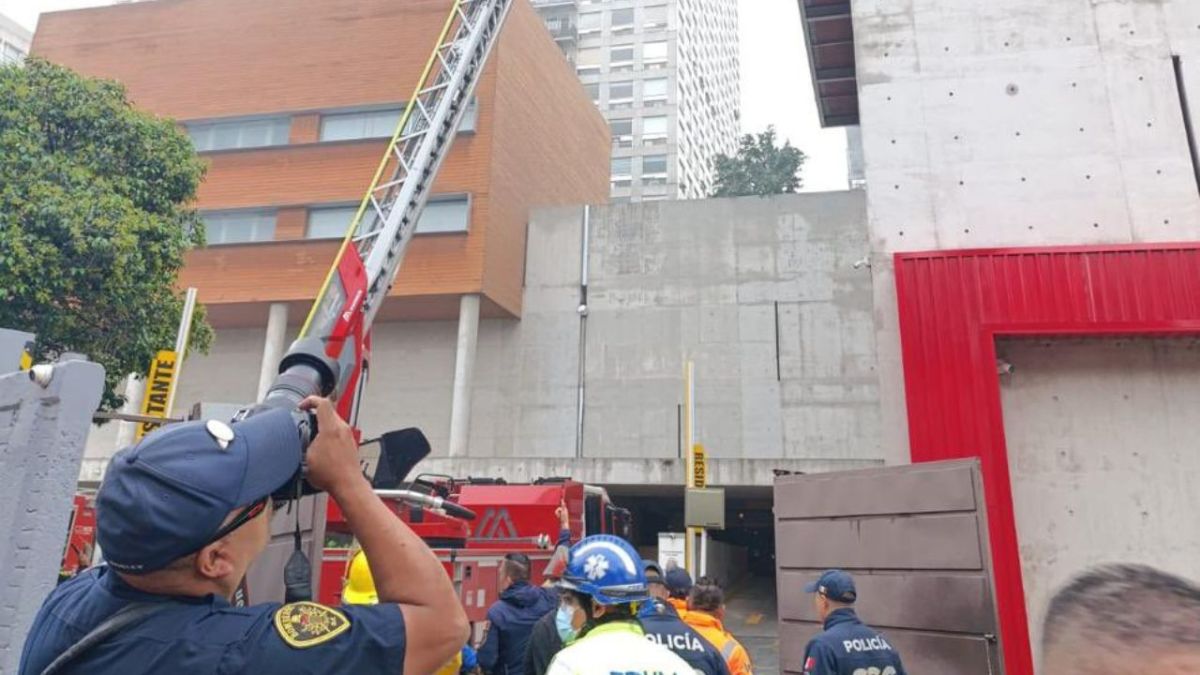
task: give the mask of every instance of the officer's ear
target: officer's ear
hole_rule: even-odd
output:
[[[194,568],[195,572],[200,576],[207,579],[220,579],[228,576],[237,571],[231,556],[232,552],[226,541],[221,540],[204,547],[197,553]]]

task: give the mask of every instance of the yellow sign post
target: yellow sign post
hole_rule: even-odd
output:
[[[705,488],[707,484],[706,481],[706,457],[703,445],[695,443],[692,447],[692,479],[690,487],[699,488]]]
[[[177,353],[171,350],[161,350],[151,362],[141,409],[141,415],[161,418],[165,418],[169,415],[177,368]],[[135,438],[140,440],[145,434],[162,425],[154,422],[140,422],[135,430]]]

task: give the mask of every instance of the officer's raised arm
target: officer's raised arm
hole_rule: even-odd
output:
[[[369,560],[380,603],[394,603],[400,606],[407,634],[403,673],[431,673],[451,658],[466,643],[468,632],[467,619],[444,568],[424,542],[386,507],[374,493],[360,470],[356,443],[349,427],[336,413],[327,399],[309,398],[301,407],[316,411],[319,433],[307,450],[308,479],[312,484],[329,492],[338,503],[353,534],[357,537]]]

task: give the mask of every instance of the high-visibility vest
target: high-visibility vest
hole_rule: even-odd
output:
[[[732,675],[752,675],[752,664],[748,653],[744,648],[729,632],[725,630],[720,620],[708,613],[699,611],[688,611],[680,616],[683,620],[717,648],[726,662]]]

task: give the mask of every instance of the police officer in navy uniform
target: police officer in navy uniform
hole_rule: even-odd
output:
[[[669,593],[663,574],[657,563],[644,559],[643,567],[646,577],[650,599],[640,605],[637,616],[646,638],[668,648],[690,665],[698,675],[729,675],[729,669],[721,653],[697,631],[683,622],[676,610],[668,601]]]
[[[899,654],[883,636],[863,623],[857,616],[852,606],[858,598],[852,576],[842,570],[828,570],[821,575],[818,580],[805,586],[805,592],[815,593],[814,602],[818,616],[824,622],[824,631],[811,639],[806,648],[804,659],[804,675],[906,675]]]
[[[274,505],[270,496],[294,477],[301,464],[301,442],[289,411],[268,411],[232,425],[214,421],[168,425],[114,456],[97,496],[97,539],[108,561],[57,587],[43,604],[26,639],[19,675],[42,675],[56,659],[67,658],[51,672],[95,675],[273,673],[431,673],[453,656],[467,640],[467,621],[447,574],[426,545],[380,501],[361,472],[353,433],[326,399],[309,398],[301,406],[316,413],[319,432],[304,456],[307,480],[335,498],[371,562],[380,604],[332,607],[309,602],[232,607],[230,599],[251,564],[266,548]]]

